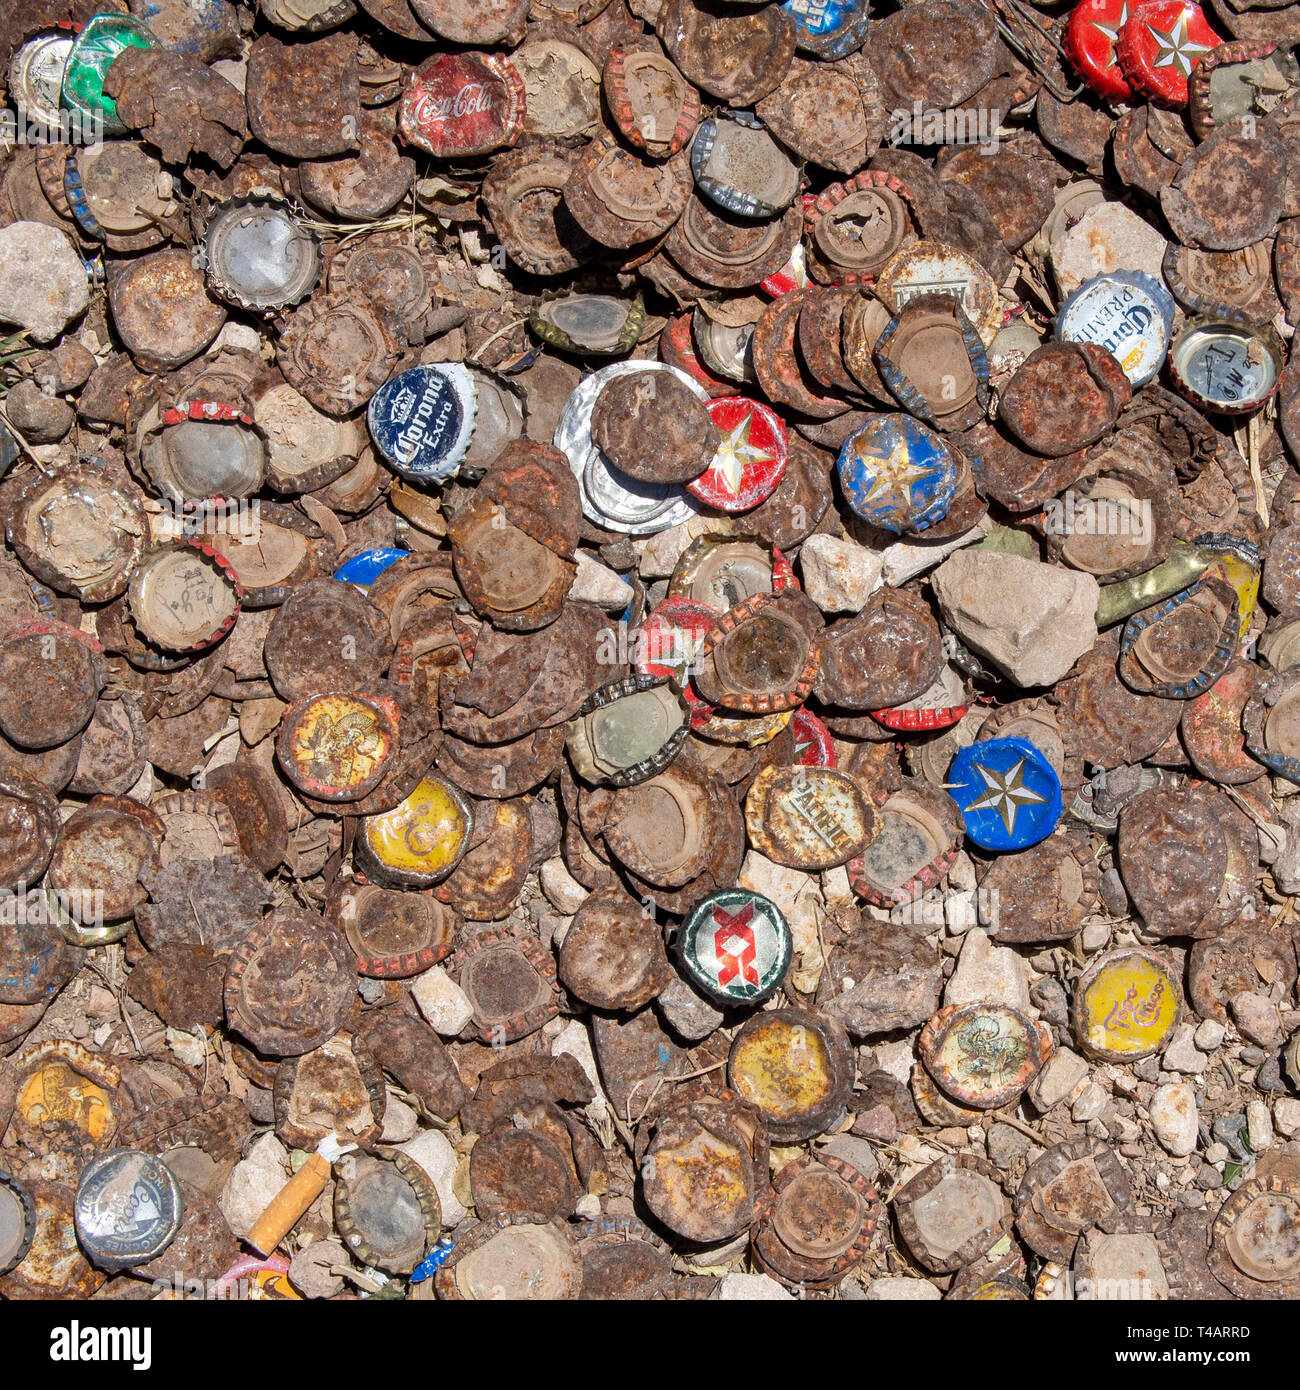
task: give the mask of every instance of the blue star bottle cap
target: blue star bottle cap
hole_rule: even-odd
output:
[[[959,751],[951,766],[947,789],[962,812],[967,836],[982,849],[998,852],[1023,850],[1045,839],[1056,826],[1062,813],[1062,796],[1059,777],[1046,757],[1030,741],[1015,737],[982,741]]]
[[[781,7],[794,27],[797,48],[829,61],[845,57],[859,49],[867,37],[870,5],[867,0],[785,0]]]
[[[848,504],[857,515],[874,526],[896,533],[922,531],[945,518],[955,492],[958,471],[956,458],[946,442],[930,428],[901,413],[877,415],[845,441],[838,458],[839,479]]]
[[[370,433],[378,451],[396,473],[416,483],[440,483],[455,475],[467,451],[473,431],[477,405],[477,389],[470,371],[459,363],[443,362],[417,366],[397,374],[384,383],[370,400],[367,418]]]
[[[1134,390],[1148,383],[1158,374],[1168,352],[1175,312],[1175,302],[1168,289],[1150,274],[1134,270],[1118,270],[1088,279],[1065,300],[1054,322],[1054,336],[1061,341],[1094,343],[1111,353],[1119,362]]]
[[[334,572],[333,579],[354,584],[364,592],[384,570],[409,553],[405,549],[389,548],[379,548],[364,551],[348,560]]]

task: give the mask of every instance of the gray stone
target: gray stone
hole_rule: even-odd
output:
[[[1206,1162],[1212,1164],[1226,1163],[1230,1156],[1230,1151],[1226,1145],[1217,1141],[1208,1145],[1205,1150],[1204,1155]]]
[[[1083,1123],[1100,1118],[1105,1108],[1108,1098],[1106,1091],[1100,1086],[1093,1082],[1085,1086],[1072,1104],[1071,1115],[1076,1122]]]
[[[473,1016],[473,1007],[466,995],[441,966],[434,966],[417,977],[410,988],[411,997],[430,1026],[442,1037],[457,1037]]]
[[[866,1140],[846,1133],[837,1135],[819,1151],[841,1159],[862,1173],[869,1181],[874,1180],[879,1170],[879,1162],[873,1145]]]
[[[1208,1058],[1196,1048],[1193,1040],[1195,1031],[1189,1023],[1182,1023],[1176,1029],[1161,1058],[1163,1066],[1168,1070],[1186,1075],[1193,1075],[1202,1072],[1207,1064]]]
[[[1285,1138],[1289,1139],[1300,1132],[1300,1101],[1290,1097],[1284,1097],[1274,1101],[1273,1120],[1276,1130]]]
[[[1208,1054],[1216,1050],[1222,1043],[1226,1033],[1225,1026],[1217,1020],[1212,1018],[1207,1018],[1195,1029],[1194,1040],[1195,1046],[1201,1051]]]
[[[989,1160],[1000,1169],[1009,1169],[1018,1158],[1034,1146],[1032,1140],[1020,1131],[1006,1124],[996,1123],[990,1127],[987,1136],[987,1148]]]
[[[387,1096],[383,1124],[380,1139],[382,1143],[396,1145],[410,1140],[418,1131],[419,1126],[417,1113],[402,1100],[390,1092]]]
[[[1091,575],[1000,552],[963,549],[944,562],[935,573],[932,581],[943,619],[972,651],[986,658],[1018,686],[1036,687],[1054,684],[1094,645],[1097,635],[1095,616],[1100,587]]]
[[[1028,1088],[1029,1099],[1040,1112],[1046,1112],[1070,1096],[1079,1085],[1086,1080],[1090,1072],[1089,1064],[1080,1056],[1068,1048],[1060,1048],[1050,1057]]]
[[[1142,270],[1159,280],[1166,241],[1153,225],[1120,202],[1108,201],[1091,206],[1076,224],[1062,227],[1050,245],[1049,256],[1060,294],[1064,298],[1086,280],[1117,269]]]
[[[1095,920],[1088,923],[1084,928],[1081,935],[1081,943],[1085,952],[1092,953],[1104,949],[1110,942],[1112,933],[1109,924],[1101,920]]]
[[[1186,1157],[1194,1151],[1198,1137],[1198,1123],[1195,1092],[1189,1083],[1181,1082],[1161,1086],[1153,1098],[1149,1112],[1152,1125],[1159,1143],[1175,1157]]]
[[[571,916],[576,913],[588,896],[588,891],[571,876],[561,856],[557,855],[542,864],[539,874],[539,881],[546,898],[560,914]]]
[[[61,230],[39,222],[19,221],[0,229],[0,321],[28,329],[33,342],[50,343],[89,306],[89,289],[86,268],[70,240]]]
[[[1272,1147],[1275,1138],[1272,1121],[1268,1107],[1263,1101],[1254,1100],[1248,1103],[1246,1109],[1248,1135],[1251,1147],[1255,1154],[1260,1154]]]
[[[793,1301],[794,1296],[775,1280],[764,1274],[728,1273],[721,1278],[718,1295],[719,1301]]]
[[[871,1301],[939,1301],[942,1297],[940,1291],[935,1285],[924,1279],[900,1277],[884,1277],[873,1280],[867,1289],[866,1298]]]
[[[597,560],[584,550],[579,549],[576,556],[577,568],[568,596],[571,600],[589,602],[606,611],[622,612],[631,601],[633,594],[632,588],[620,575]]]
[[[663,1020],[688,1042],[698,1042],[709,1036],[721,1025],[724,1015],[680,975],[676,975],[666,988],[657,996],[656,1005]]]
[[[1245,1114],[1238,1113],[1218,1117],[1213,1123],[1212,1130],[1214,1137],[1227,1147],[1235,1158],[1241,1159],[1247,1157],[1245,1148],[1241,1141],[1241,1131],[1246,1128],[1247,1123]]]
[[[1035,983],[1032,987],[1030,993],[1031,1002],[1039,1011],[1045,1021],[1059,1027],[1067,1027],[1069,1022],[1069,1001],[1061,982],[1054,976],[1047,976]]]
[[[871,550],[855,541],[824,534],[813,534],[801,546],[799,557],[805,592],[823,613],[857,613],[862,610],[871,594],[882,582],[883,554]]]
[[[254,1142],[247,1157],[234,1166],[219,1198],[219,1206],[232,1232],[242,1239],[287,1182],[289,1174],[287,1149],[273,1133],[266,1133]]]
[[[1198,1171],[1195,1177],[1195,1186],[1202,1191],[1212,1191],[1222,1186],[1223,1180],[1223,1175],[1216,1167],[1206,1164]]]
[[[1230,1010],[1241,1033],[1251,1041],[1266,1049],[1279,1046],[1284,1039],[1276,1005],[1264,995],[1244,991],[1233,996],[1230,1002]]]
[[[944,991],[944,1003],[955,1005],[987,1002],[1004,1004],[1022,1010],[1031,1007],[1025,962],[1012,948],[995,946],[985,930],[976,928],[965,933],[957,966]]]

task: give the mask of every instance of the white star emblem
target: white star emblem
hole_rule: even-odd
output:
[[[893,502],[897,507],[910,508],[913,502],[912,486],[930,477],[933,470],[928,466],[912,462],[906,441],[897,442],[887,455],[868,450],[860,451],[860,457],[873,461],[876,465],[870,488],[864,500],[867,505]]]
[[[1113,45],[1118,41],[1119,34],[1128,19],[1128,7],[1126,1],[1122,6],[1120,15],[1113,26],[1108,26],[1096,21],[1092,21],[1092,26],[1104,35]]]
[[[751,442],[750,435],[753,418],[753,412],[747,412],[743,417],[722,440],[710,466],[710,471],[725,482],[732,497],[739,497],[741,482],[747,465],[769,462],[776,456]]]
[[[1212,49],[1212,45],[1196,43],[1188,38],[1187,29],[1189,17],[1187,11],[1183,11],[1172,30],[1166,33],[1157,30],[1147,23],[1148,31],[1157,44],[1159,52],[1153,64],[1154,68],[1176,67],[1184,77],[1188,77],[1197,60]]]
[[[1008,773],[999,773],[981,764],[975,765],[988,790],[981,796],[967,806],[966,811],[996,810],[1001,817],[1008,835],[1013,834],[1017,813],[1021,806],[1044,802],[1048,799],[1035,793],[1023,785],[1023,772],[1026,760],[1022,757]]]

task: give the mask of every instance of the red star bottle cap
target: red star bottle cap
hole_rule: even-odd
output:
[[[1066,55],[1089,87],[1100,96],[1122,101],[1131,95],[1132,89],[1118,62],[1116,48],[1119,36],[1129,18],[1130,8],[1128,0],[1080,0],[1068,18],[1063,39]]]
[[[761,403],[737,395],[709,401],[706,408],[721,436],[721,441],[710,465],[702,474],[686,485],[686,489],[705,504],[730,513],[747,511],[765,500],[776,488],[784,475],[788,461],[788,439],[785,427],[774,411]]]
[[[1135,8],[1122,28],[1116,50],[1120,66],[1133,89],[1160,104],[1176,107],[1186,106],[1189,99],[1189,81],[1192,71],[1203,56],[1222,42],[1211,29],[1199,5],[1187,0],[1153,0]]]

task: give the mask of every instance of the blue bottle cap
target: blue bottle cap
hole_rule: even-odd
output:
[[[399,475],[414,482],[440,483],[454,476],[469,447],[477,408],[477,390],[471,373],[460,363],[443,362],[418,366],[397,374],[382,385],[369,402],[367,418],[370,434],[379,453]]]
[[[845,497],[854,512],[870,524],[895,533],[921,531],[945,518],[957,487],[957,462],[946,441],[923,424],[900,413],[876,416],[846,440],[838,457],[838,471]]]
[[[1118,270],[1088,279],[1065,300],[1054,322],[1054,336],[1061,341],[1094,343],[1113,354],[1135,389],[1148,383],[1158,374],[1168,352],[1175,311],[1175,300],[1167,288],[1150,274],[1135,270]]]
[[[781,7],[794,26],[797,48],[827,60],[843,58],[859,49],[867,37],[869,18],[869,0],[785,0]]]
[[[454,1248],[453,1242],[448,1237],[441,1237],[431,1252],[412,1270],[407,1282],[413,1284],[423,1282],[431,1277],[449,1258]]]
[[[798,166],[769,135],[761,120],[746,111],[730,111],[706,118],[697,128],[690,150],[691,171],[699,191],[724,210],[746,218],[772,218],[789,206],[799,189],[800,177]]]
[[[1021,850],[1040,842],[1052,832],[1062,815],[1062,794],[1058,775],[1046,757],[1028,740],[1012,737],[978,742],[959,751],[951,766],[947,790],[962,811],[968,838],[982,848],[996,852]]]
[[[355,555],[333,573],[333,579],[351,583],[365,591],[381,573],[398,560],[410,552],[404,549],[386,548],[377,548]]]

